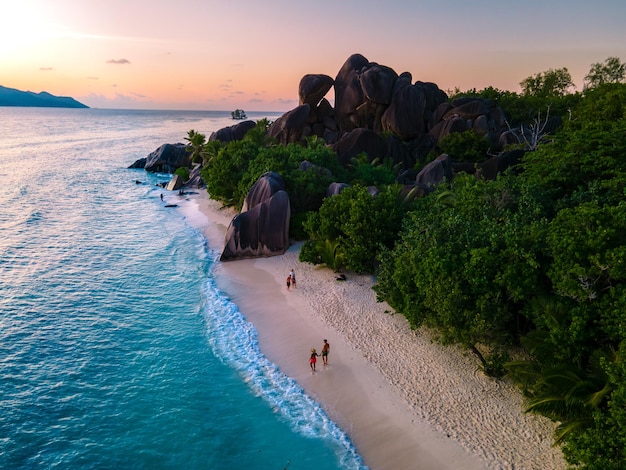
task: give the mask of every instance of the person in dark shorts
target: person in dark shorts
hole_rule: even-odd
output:
[[[321,352],[321,356],[323,361],[323,365],[326,366],[328,363],[328,356],[330,348],[330,346],[327,340],[325,339],[323,340],[324,344]]]

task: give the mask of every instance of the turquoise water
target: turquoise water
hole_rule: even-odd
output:
[[[207,134],[232,123],[227,112],[185,112],[0,108],[0,386],[0,468],[15,469],[49,468],[140,469],[359,469],[366,468],[347,437],[302,390],[259,352],[254,329],[228,298],[215,287],[212,271],[218,255],[210,250],[204,239],[177,210],[164,208],[156,184],[170,177],[126,168],[164,143],[182,142],[190,128]],[[249,119],[277,116],[249,113]]]

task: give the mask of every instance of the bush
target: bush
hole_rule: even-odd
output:
[[[177,175],[181,177],[183,181],[184,182],[188,181],[190,173],[188,168],[183,167],[179,167],[179,168],[175,170],[174,175]]]
[[[438,154],[445,153],[455,160],[466,162],[482,162],[489,158],[488,152],[491,146],[489,139],[476,133],[472,129],[464,132],[460,132],[450,134],[443,139],[436,147]]]
[[[321,258],[327,258],[326,254],[322,255],[322,251],[327,252],[329,247],[333,247],[332,252],[341,253],[346,268],[359,272],[374,272],[379,251],[384,247],[391,247],[396,239],[406,207],[400,199],[400,189],[395,186],[385,186],[377,196],[371,196],[365,187],[358,185],[346,189],[339,194],[325,199],[318,213],[311,213],[303,225],[311,240],[311,244],[300,258],[305,261],[318,264]]]

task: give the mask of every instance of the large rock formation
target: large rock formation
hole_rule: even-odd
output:
[[[219,141],[227,143],[233,141],[242,140],[246,133],[250,130],[256,126],[256,122],[251,120],[246,120],[234,125],[220,129],[212,133],[209,137],[209,141]]]
[[[503,152],[501,154],[494,156],[478,165],[478,170],[476,173],[477,177],[488,180],[495,180],[498,174],[503,172],[507,169],[516,165],[520,162],[526,151],[519,149]]]
[[[433,114],[431,124],[430,134],[439,142],[451,133],[472,130],[478,134],[487,137],[497,148],[502,134],[507,131],[506,120],[502,109],[496,107],[492,100],[470,97],[457,98],[451,102],[444,102],[438,105]]]
[[[408,141],[419,137],[428,130],[434,112],[439,105],[446,102],[448,96],[433,83],[418,82],[411,84],[411,74],[403,73],[395,83],[392,101],[382,117],[382,128],[393,133]]]
[[[202,167],[200,164],[196,164],[189,174],[189,181],[184,182],[184,186],[188,188],[205,188],[206,185],[201,176],[201,171]]]
[[[508,129],[503,111],[490,100],[471,97],[451,99],[434,83],[415,81],[409,72],[397,73],[389,67],[370,61],[361,54],[352,54],[344,63],[334,79],[325,74],[307,74],[301,78],[298,89],[299,106],[281,115],[269,128],[268,135],[284,145],[295,143],[306,144],[308,138],[314,136],[321,138],[334,150],[340,163],[345,166],[352,164],[354,158],[364,154],[369,162],[375,160],[389,162],[400,169],[396,181],[404,186],[404,194],[411,197],[420,197],[429,193],[443,180],[453,178],[455,172],[462,171],[484,178],[493,178],[515,160],[510,158],[485,159],[483,164],[477,165],[472,162],[454,161],[454,155],[444,155],[425,165],[418,175],[412,168],[424,165],[432,150],[440,152],[437,145],[450,134],[471,130],[489,139],[492,145],[491,152],[497,152],[501,142],[520,138],[518,134],[506,133]],[[254,187],[249,195],[255,202],[250,205],[247,200],[240,218],[233,225],[230,244],[224,257],[253,256],[256,252],[265,257],[270,250],[257,247],[259,224],[246,219],[261,217],[260,208],[268,204],[269,194],[278,194],[278,190],[267,181],[264,186]],[[327,196],[339,193],[345,186],[336,182],[328,188]],[[221,140],[228,141],[233,129],[228,128],[216,134],[227,136]],[[325,96],[333,88],[335,100],[334,108]],[[255,195],[261,190],[262,196]]]
[[[311,107],[309,104],[305,103],[284,114],[279,118],[273,122],[268,131],[268,135],[274,138],[280,143],[284,145],[299,142],[310,134],[310,127],[307,126]],[[308,128],[307,132],[304,131]]]
[[[246,197],[241,213],[233,218],[227,230],[224,249],[219,260],[226,261],[246,258],[267,257],[282,254],[289,248],[290,201],[282,177],[276,173],[269,172],[261,176],[253,186]]]
[[[340,164],[347,166],[364,154],[369,162],[376,160],[398,169],[396,181],[403,186],[403,196],[420,197],[431,192],[436,185],[462,171],[489,180],[519,161],[520,152],[488,158],[501,151],[505,144],[533,139],[528,128],[510,129],[503,111],[491,100],[472,97],[462,97],[451,100],[435,83],[415,81],[409,72],[398,73],[389,67],[370,61],[361,54],[352,54],[344,63],[334,79],[325,74],[307,74],[301,78],[298,88],[299,106],[285,113],[270,125],[267,135],[283,145],[295,143],[307,144],[309,137],[320,137],[335,153]],[[289,199],[280,176],[269,173],[262,176],[250,191],[240,214],[231,222],[222,260],[278,254],[287,249],[290,211]],[[443,155],[427,164],[433,152],[444,153],[438,144],[450,134],[465,132],[470,130],[490,140],[490,153],[481,164],[456,159],[454,155]],[[172,172],[180,166],[188,166],[189,154],[183,144],[165,145],[134,165],[151,171]],[[257,123],[244,121],[214,132],[209,139],[229,142],[242,139]],[[337,182],[328,188],[327,196],[337,194],[346,186]],[[197,185],[201,181],[197,167],[189,179]],[[325,97],[334,88],[334,107]],[[556,128],[560,123],[555,119],[552,124]],[[304,161],[302,169],[310,167]],[[422,168],[419,174],[414,168]]]
[[[359,79],[359,72],[365,67],[369,65],[369,61],[365,57],[360,54],[353,54],[348,58],[339,71],[335,79],[335,107],[336,117],[339,127],[343,131],[348,131],[357,127],[358,117],[357,109],[363,102],[363,94]]]
[[[129,166],[129,168],[143,168],[147,171],[151,172],[166,173],[174,173],[179,167],[189,168],[191,165],[191,153],[185,144],[178,143],[176,144],[164,144],[151,153],[146,157],[139,159]]]
[[[452,179],[452,166],[449,155],[443,154],[438,157],[434,160],[426,165],[418,174],[415,181],[416,185],[427,192],[434,190],[434,187],[446,179]]]
[[[318,106],[324,97],[332,87],[334,83],[333,79],[327,75],[319,74],[306,74],[301,80],[299,86],[299,105],[308,104],[312,109]]]
[[[411,84],[411,78],[410,74],[406,73],[400,76],[394,85],[393,99],[383,115],[381,125],[384,130],[388,130],[398,135],[404,140],[410,140],[419,136],[423,133],[425,128],[424,117],[426,102],[425,97],[420,87]]]
[[[298,92],[300,105],[282,116],[271,127],[270,134],[283,144],[305,141],[308,136],[320,136],[327,144],[334,145],[354,130],[365,129],[379,134],[386,132],[398,138],[416,152],[409,156],[403,151],[402,160],[408,166],[422,160],[435,145],[451,133],[471,130],[490,139],[496,152],[500,147],[500,135],[508,130],[503,111],[490,100],[471,97],[457,98],[449,103],[447,94],[431,82],[414,81],[409,71],[398,74],[389,67],[370,61],[361,54],[353,54],[345,62],[334,79],[324,74],[307,74],[301,79]],[[333,107],[324,96],[334,87],[335,102]]]
[[[340,162],[344,165],[350,163],[352,159],[360,154],[366,154],[369,161],[385,156],[387,149],[387,144],[385,139],[378,134],[370,130],[363,128],[357,128],[348,133],[344,134],[342,138],[333,146],[333,150],[335,151]]]

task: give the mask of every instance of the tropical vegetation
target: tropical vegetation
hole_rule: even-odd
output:
[[[475,96],[492,100],[505,111],[510,126],[523,125],[536,130],[536,138],[514,146],[525,154],[518,166],[489,181],[460,173],[423,197],[407,194],[395,181],[399,169],[395,162],[359,157],[342,167],[331,149],[318,140],[281,146],[266,137],[268,122],[260,122],[243,140],[229,143],[205,142],[193,132],[188,137],[198,159],[203,162],[202,175],[213,198],[239,208],[249,188],[263,172],[274,171],[283,175],[292,203],[292,236],[304,241],[299,257],[303,261],[377,275],[376,295],[408,319],[412,327],[431,327],[443,343],[460,343],[478,355],[486,373],[499,378],[504,376],[518,384],[527,398],[527,411],[547,416],[558,424],[554,438],[572,467],[605,470],[626,468],[626,103],[625,64],[615,57],[592,65],[581,93],[572,91],[573,83],[566,67],[536,74],[521,81],[521,93],[493,89],[457,91],[451,96]],[[476,162],[489,158],[491,149],[481,137],[469,132],[448,137],[435,151],[444,151],[457,161]],[[550,116],[560,116],[563,125],[548,136],[541,129]],[[349,187],[333,197],[324,197],[330,182],[348,182]],[[301,162],[308,161],[316,171],[301,171]]]

